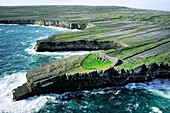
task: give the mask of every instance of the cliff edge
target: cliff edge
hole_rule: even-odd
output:
[[[87,27],[90,27],[90,25],[88,26],[88,23],[73,22],[61,21],[46,20],[0,20],[0,24],[17,24],[22,25],[26,24],[39,25],[47,26],[60,27],[71,29],[76,29],[83,30],[87,28]]]
[[[27,77],[27,82],[21,86],[13,90],[13,99],[15,100],[19,100],[30,97],[31,96],[50,93],[59,93],[76,91],[81,90],[90,90],[95,88],[99,88],[116,86],[120,86],[133,82],[142,82],[149,81],[156,78],[170,78],[170,66],[167,64],[163,64],[162,62],[159,66],[157,63],[153,63],[149,65],[144,64],[134,69],[129,70],[125,70],[123,69],[119,71],[114,68],[114,66],[118,61],[118,59],[114,59],[110,60],[110,57],[99,53],[92,53],[94,54],[80,55],[72,56],[67,58],[51,62],[41,66],[40,67],[27,72],[26,79]],[[93,68],[84,68],[85,65],[86,66],[93,66],[93,64],[95,64]],[[88,61],[87,62],[83,64],[84,66],[82,66],[82,61],[83,63],[86,59]]]
[[[38,40],[36,45],[34,49],[38,52],[51,51],[49,52],[58,51],[73,51],[84,50],[88,51],[93,50],[103,50],[116,49],[124,47],[121,44],[113,42],[114,41],[100,41],[100,42],[93,40],[82,40],[72,41],[66,42],[68,41],[60,42],[54,41],[49,38],[41,40]]]

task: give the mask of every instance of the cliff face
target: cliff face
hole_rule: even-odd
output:
[[[77,67],[80,62],[81,61],[85,58],[85,54],[84,56],[73,56],[69,58],[63,59],[46,64],[36,69],[32,70],[27,73],[27,82],[21,86],[13,90],[13,98],[14,100],[18,100],[30,97],[31,96],[50,93],[59,93],[75,91],[82,90],[87,90],[97,88],[99,88],[117,86],[125,85],[125,84],[133,82],[142,82],[149,81],[156,78],[170,78],[170,66],[167,64],[163,64],[163,63],[159,65],[155,63],[151,64],[147,66],[144,64],[134,69],[128,70],[126,70],[122,69],[121,72],[117,71],[116,69],[112,68],[101,70],[87,70],[83,72],[78,72],[76,71],[71,74],[70,75],[69,71],[72,70]]]
[[[35,49],[37,52],[52,51],[50,52],[57,51],[68,51],[85,50],[102,50],[115,49],[120,48],[123,46],[117,43],[112,42],[114,41],[110,41],[98,42],[94,40],[92,41],[85,40],[81,40],[66,42],[58,42],[54,41],[49,38],[48,39],[40,40],[37,41],[37,46],[36,44]],[[82,30],[87,28],[92,25],[85,23],[72,23],[61,21],[43,20],[0,20],[0,24],[17,24],[21,25],[24,24],[41,25],[48,26],[61,27],[71,29],[77,29]]]
[[[61,27],[71,29],[77,29],[81,30],[85,29],[88,25],[84,23],[74,23],[62,21],[58,21],[46,20],[0,20],[0,24],[20,24],[18,25],[26,24],[41,25],[48,26]]]
[[[57,42],[51,41],[48,39],[44,40],[41,40],[37,41],[37,45],[36,45],[35,49],[37,52],[52,51],[50,52],[55,51],[69,51],[84,50],[102,50],[115,49],[123,47],[120,44],[112,42],[113,41],[108,41],[100,42],[94,41],[82,40],[67,42]]]

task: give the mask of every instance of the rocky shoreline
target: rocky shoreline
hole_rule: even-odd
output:
[[[76,29],[83,30],[88,27],[88,24],[86,23],[80,23],[76,22],[78,23],[72,22],[60,21],[46,20],[0,20],[0,24],[15,24],[24,25],[26,24],[39,25],[47,26],[60,27],[71,29]]]
[[[113,49],[122,48],[123,46],[122,44],[116,43],[112,41],[99,41],[101,42],[94,40],[80,40],[67,42],[60,42],[54,41],[49,37],[50,38],[39,40],[38,40],[36,45],[34,49],[38,52],[43,52],[47,51],[51,52],[58,51],[70,51],[85,50],[89,51],[90,50],[104,50]],[[43,20],[0,20],[0,24],[16,24],[23,25],[27,24],[36,25],[50,26],[57,27],[61,27],[70,29],[74,29],[83,30],[90,27],[91,25],[87,23],[81,23],[67,22],[61,21]]]
[[[80,40],[68,42],[59,42],[53,41],[48,38],[47,39],[39,40],[38,40],[36,45],[34,49],[38,52],[43,52],[48,51],[52,52],[57,51],[73,51],[84,50],[88,51],[93,50],[104,50],[113,49],[122,48],[123,46],[118,43],[116,43],[112,41],[108,41],[100,42],[93,40],[94,41],[90,40]]]
[[[114,67],[108,69],[94,70],[87,70],[83,72],[76,72],[69,73],[70,70],[73,70],[73,67],[77,65],[78,63],[84,59],[85,55],[83,56],[74,56],[56,61],[48,63],[36,69],[34,69],[28,72],[26,76],[27,78],[27,82],[21,86],[13,90],[13,100],[19,100],[27,98],[32,96],[37,95],[52,93],[57,93],[72,92],[82,90],[90,90],[98,88],[112,87],[116,87],[128,84],[129,83],[150,81],[157,78],[170,78],[170,68],[169,64],[166,64],[162,63],[159,65],[156,63],[154,63],[147,65],[144,64],[140,66],[135,68],[136,69],[126,70],[122,69],[121,71],[116,70]]]
[[[70,92],[82,90],[90,90],[98,88],[113,87],[118,87],[129,83],[140,82],[150,81],[157,78],[170,78],[170,68],[169,64],[162,63],[159,65],[156,63],[154,63],[147,65],[144,64],[134,69],[128,70],[123,69],[120,71],[117,70],[112,67],[112,68],[100,70],[87,70],[83,72],[74,72],[70,73],[70,70],[74,70],[73,67],[78,65],[86,56],[72,56],[72,58],[63,59],[46,64],[34,70],[28,71],[27,76],[27,82],[21,86],[13,90],[13,100],[19,100],[27,98],[32,96],[37,95],[52,93],[57,93]],[[35,49],[37,52],[52,51],[50,52],[57,51],[63,51],[90,50],[104,50],[121,48],[123,47],[121,44],[110,41],[99,42],[94,40],[81,40],[66,42],[58,42],[54,41],[50,38],[46,38],[48,39],[38,40]],[[41,25],[48,26],[61,27],[71,29],[78,29],[82,30],[88,27],[88,24],[74,23],[46,20],[0,20],[0,24],[17,24],[21,25],[24,24]]]

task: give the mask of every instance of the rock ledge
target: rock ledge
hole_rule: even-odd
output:
[[[144,64],[134,69],[128,70],[124,70],[123,68],[120,72],[113,67],[108,69],[94,70],[85,70],[80,72],[76,71],[73,71],[80,63],[86,56],[87,55],[80,56],[76,55],[78,56],[72,56],[68,58],[55,61],[43,65],[36,69],[34,69],[28,72],[26,76],[27,78],[27,82],[21,86],[13,90],[13,99],[15,100],[19,100],[27,98],[31,96],[43,94],[53,93],[57,93],[70,92],[81,90],[89,90],[97,88],[111,87],[116,86],[121,86],[129,83],[136,82],[141,82],[150,81],[156,78],[170,78],[170,66],[167,64],[163,64],[162,62],[159,66],[156,62],[147,66]],[[69,72],[72,71],[71,73]]]

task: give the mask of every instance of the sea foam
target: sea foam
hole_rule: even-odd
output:
[[[5,77],[1,78],[0,79],[0,107],[0,112],[9,112],[20,113],[35,112],[39,111],[39,109],[43,107],[48,100],[49,102],[49,98],[55,100],[57,101],[55,102],[59,102],[61,101],[55,99],[65,98],[67,99],[71,94],[71,97],[75,95],[77,95],[77,93],[80,93],[80,95],[85,95],[91,93],[95,93],[95,90],[91,92],[89,91],[85,91],[75,92],[75,94],[71,92],[67,92],[63,94],[59,95],[60,94],[51,94],[36,96],[25,99],[18,101],[13,101],[12,98],[12,89],[22,85],[22,84],[26,82],[26,72],[21,72],[10,75],[6,75]],[[168,79],[156,79],[151,82],[139,83],[132,83],[125,86],[128,88],[140,88],[142,87],[150,91],[160,91],[159,94],[163,91],[161,90],[169,90],[170,80]],[[161,112],[158,108],[152,107],[153,112],[157,112],[161,113]],[[115,91],[116,96],[121,91],[117,90],[119,91]],[[98,89],[96,93],[100,93]],[[163,95],[163,96],[167,97],[167,95]]]
[[[36,42],[32,43],[30,47],[26,48],[25,51],[29,53],[27,54],[33,54],[37,55],[35,54],[48,55],[54,55],[57,59],[60,58],[67,57],[73,55],[82,55],[87,54],[91,52],[95,52],[93,51],[67,51],[53,52],[36,52],[34,49],[34,48],[36,44]],[[38,38],[38,40],[44,39],[48,37],[49,36],[45,36]]]
[[[0,112],[7,112],[18,113],[22,113],[35,112],[39,110],[47,101],[47,96],[42,96],[36,97],[38,96],[31,97],[27,99],[25,99],[18,101],[13,101],[12,98],[12,89],[16,88],[16,87],[20,86],[24,83],[26,82],[26,72],[19,72],[21,73],[17,73],[10,75],[9,75],[4,76],[6,77],[0,78],[0,108]],[[49,99],[49,96],[48,97]]]
[[[5,25],[14,26],[18,26],[20,24],[0,24],[1,25]]]
[[[165,98],[170,98],[170,86],[169,88],[170,84],[170,80],[168,79],[156,79],[150,82],[140,83],[130,83],[124,87],[131,90],[135,89],[139,89],[140,91],[140,89],[149,91],[156,95],[158,95]]]
[[[70,29],[61,27],[49,26],[39,25],[35,25],[27,24],[27,26],[36,26],[43,27],[47,28],[54,29],[61,31],[70,31],[74,32],[76,31],[80,31],[82,30],[74,29]]]
[[[163,113],[160,109],[156,107],[152,107],[151,110],[152,108],[153,113]],[[150,113],[151,113],[151,112],[150,111]]]
[[[34,46],[31,47],[25,49],[25,52],[26,50],[29,54],[33,54],[37,55],[35,54],[48,55],[53,55],[57,57],[57,58],[61,58],[66,57],[73,55],[82,55],[87,54],[93,51],[66,51],[52,52],[37,52],[34,50]]]
[[[10,33],[14,32],[14,30],[7,30],[6,33]]]
[[[44,106],[46,102],[50,100],[54,100],[56,102],[60,102],[60,99],[66,99],[70,98],[70,95],[73,99],[74,95],[76,97],[78,92],[73,92],[75,93],[69,92],[68,92],[61,94],[49,94],[37,96],[35,96],[25,99],[18,101],[13,101],[12,98],[13,97],[12,92],[13,89],[16,88],[26,82],[26,72],[21,72],[10,75],[6,75],[5,77],[1,78],[0,79],[0,113],[6,112],[15,113],[24,113],[37,112]],[[89,93],[88,91],[80,91],[79,94],[82,95]],[[59,100],[56,100],[57,99]]]

